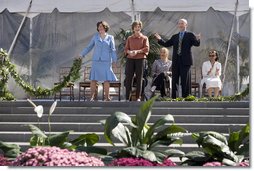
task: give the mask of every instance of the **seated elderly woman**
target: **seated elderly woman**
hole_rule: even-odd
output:
[[[201,83],[202,87],[204,82],[206,85],[206,89],[208,92],[209,97],[212,97],[212,92],[214,89],[214,97],[218,97],[219,91],[220,91],[222,87],[222,83],[220,78],[221,74],[221,64],[222,63],[218,62],[218,54],[216,50],[211,50],[209,53],[209,60],[204,62],[202,66],[202,74],[203,78],[201,81]]]
[[[171,81],[169,80],[169,76],[171,76],[171,71],[170,73],[172,62],[173,61],[169,60],[169,50],[166,48],[164,47],[160,49],[160,59],[155,60],[152,66],[152,71],[153,79],[151,91],[153,92],[156,90],[160,90],[161,96],[162,97],[166,96],[165,87],[165,80],[167,81]]]

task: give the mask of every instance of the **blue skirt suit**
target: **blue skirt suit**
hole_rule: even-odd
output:
[[[92,38],[87,47],[80,53],[82,57],[86,56],[94,47],[94,50],[92,58],[92,64],[89,78],[90,80],[101,81],[116,81],[117,79],[112,69],[112,62],[116,62],[117,60],[115,45],[114,38],[112,35],[107,34],[103,40],[100,36],[97,32]]]

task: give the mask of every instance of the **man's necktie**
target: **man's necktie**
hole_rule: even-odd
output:
[[[184,32],[180,32],[179,35],[178,49],[178,50],[177,54],[180,55],[181,55],[181,49],[183,36]]]

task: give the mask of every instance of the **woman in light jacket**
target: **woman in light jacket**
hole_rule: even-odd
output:
[[[117,59],[114,38],[113,36],[108,34],[109,27],[108,23],[104,21],[101,21],[97,23],[97,29],[98,33],[95,34],[86,48],[81,52],[80,56],[84,57],[86,55],[94,48],[94,50],[92,58],[92,63],[89,80],[90,79],[91,81],[90,85],[91,91],[91,97],[90,101],[94,101],[97,82],[100,81],[104,82],[104,89],[105,93],[104,98],[106,101],[110,101],[111,99],[109,96],[109,82],[112,81],[116,81],[117,79],[112,69],[112,62],[115,68]]]

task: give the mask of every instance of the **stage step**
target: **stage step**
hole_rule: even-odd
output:
[[[152,110],[152,114],[148,124],[152,124],[166,114],[172,114],[175,120],[175,124],[183,127],[190,133],[202,131],[216,131],[225,134],[227,137],[230,132],[239,130],[249,122],[249,101],[243,101],[241,102],[155,102]],[[51,125],[52,133],[57,133],[69,130],[73,130],[69,137],[71,139],[77,138],[80,135],[88,133],[95,133],[100,136],[100,141],[95,145],[106,148],[109,152],[120,148],[123,146],[118,140],[113,141],[117,143],[115,147],[107,143],[103,135],[103,125],[98,121],[105,119],[116,111],[124,112],[132,117],[139,111],[139,107],[144,102],[125,102],[121,101],[105,102],[100,101],[96,102],[72,101],[58,101],[56,109],[51,117]],[[25,101],[3,102],[0,103],[0,141],[19,144],[22,148],[22,150],[29,148],[29,140],[32,134],[31,133],[26,125],[31,124],[38,126],[38,121],[41,129],[47,133],[48,129],[48,124],[47,120],[49,109],[53,102],[52,100],[34,100],[35,105],[43,105],[44,109],[44,115],[38,120],[31,104],[24,100]],[[176,148],[186,152],[197,150],[198,148],[194,140],[189,136],[183,138],[184,143],[182,146],[172,145],[169,147],[158,147],[161,148]]]

